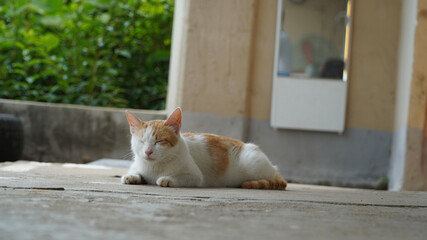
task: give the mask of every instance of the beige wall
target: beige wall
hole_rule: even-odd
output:
[[[397,62],[401,4],[401,0],[356,0],[354,6],[354,16],[352,36],[352,44],[350,60],[350,71],[348,97],[347,120],[347,126],[352,127],[389,131],[393,131],[394,117],[394,109],[396,85]]]
[[[209,113],[222,115],[239,116],[245,116],[247,92],[251,59],[252,34],[254,23],[254,7],[257,1],[226,0],[214,1],[205,1],[191,0],[189,8],[190,16],[188,20],[188,27],[187,44],[184,74],[184,84],[182,105],[185,111]]]
[[[189,0],[189,14],[186,24],[186,32],[185,61],[182,77],[179,81],[183,81],[182,104],[184,111],[216,114],[224,116],[247,116],[257,119],[270,119],[270,111],[276,14],[277,0],[228,0],[209,1]],[[355,0],[348,97],[346,126],[350,127],[388,131],[393,130],[399,33],[401,0]]]
[[[254,34],[253,53],[253,58],[251,66],[251,78],[250,91],[248,95],[248,116],[257,119],[270,119],[272,84],[273,77],[274,55],[276,21],[277,1],[271,0],[267,1],[258,1],[258,6],[256,26]]]
[[[185,39],[173,45],[172,54],[180,55],[171,66],[170,85],[174,87],[174,93],[168,96],[168,110],[180,105],[185,111],[192,112],[207,113],[225,116],[241,116],[268,119],[270,115],[271,93],[273,75],[276,13],[277,0],[253,1],[232,0],[206,1],[190,0],[178,6],[186,8],[185,12],[191,12],[187,18],[179,16],[179,19],[173,19],[182,31],[178,39]],[[174,32],[174,39],[178,34]],[[177,56],[172,55],[172,59]]]
[[[276,0],[190,0],[177,2],[177,6],[183,10],[183,14],[175,18],[170,81],[170,86],[178,86],[170,89],[168,97],[168,109],[181,105],[184,112],[183,128],[187,131],[202,131],[215,133],[257,143],[265,152],[282,170],[284,174],[298,181],[311,183],[325,181],[334,184],[375,184],[379,177],[387,174],[394,119],[398,46],[402,0],[355,0],[354,16],[348,92],[346,124],[347,128],[343,135],[330,134],[308,131],[273,130],[269,124],[273,74],[277,4]],[[175,41],[176,32],[179,32],[179,42]]]

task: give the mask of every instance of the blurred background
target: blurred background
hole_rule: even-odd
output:
[[[145,109],[164,109],[167,89],[174,1],[170,0],[133,1],[87,0],[58,0],[18,0],[14,1],[2,0],[0,4],[0,53],[0,74],[3,84],[0,93],[0,98],[15,99],[46,102],[79,104],[84,105],[134,108]]]

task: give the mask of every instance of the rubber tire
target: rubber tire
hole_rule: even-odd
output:
[[[14,161],[19,160],[22,154],[23,148],[23,127],[20,119],[12,115],[8,114],[0,114],[0,162],[7,161]]]

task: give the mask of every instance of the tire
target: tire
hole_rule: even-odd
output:
[[[22,154],[23,148],[23,127],[20,119],[12,115],[8,114],[0,114],[0,162],[7,161],[14,161],[19,160]]]

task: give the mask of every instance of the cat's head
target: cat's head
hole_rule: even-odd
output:
[[[143,121],[128,111],[125,112],[128,120],[132,136],[131,143],[133,152],[138,159],[142,159],[149,162],[158,162],[168,157],[176,151],[175,147],[178,143],[180,139],[181,117],[182,113],[180,108],[177,108],[169,117],[167,120],[161,120]]]

